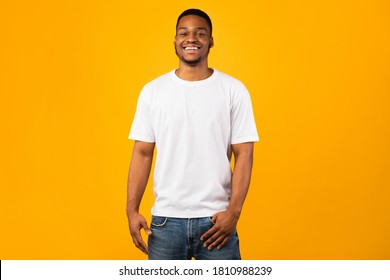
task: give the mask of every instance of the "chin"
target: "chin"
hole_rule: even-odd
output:
[[[201,62],[202,58],[200,57],[196,59],[190,60],[188,60],[183,57],[180,58],[181,60],[182,61],[188,65],[192,66],[196,66],[197,64]]]

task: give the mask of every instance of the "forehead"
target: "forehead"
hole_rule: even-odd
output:
[[[204,29],[210,32],[210,27],[205,19],[199,16],[193,15],[189,15],[182,17],[178,23],[177,29]]]

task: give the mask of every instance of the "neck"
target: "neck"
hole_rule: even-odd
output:
[[[176,75],[180,78],[184,80],[191,81],[197,81],[206,79],[212,75],[213,71],[213,70],[209,68],[207,63],[203,64],[195,65],[194,66],[186,64],[187,63],[180,62],[179,67],[176,71]]]

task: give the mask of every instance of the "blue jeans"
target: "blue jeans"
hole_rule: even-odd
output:
[[[200,237],[214,225],[210,217],[200,218],[172,218],[153,216],[151,224],[152,235],[149,236],[148,243],[149,251],[148,256],[149,260],[189,260],[193,258],[200,260],[240,260],[239,242],[236,229],[226,244],[221,249],[213,248],[211,251],[204,247]]]

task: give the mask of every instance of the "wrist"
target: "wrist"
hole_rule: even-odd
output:
[[[137,214],[139,213],[139,209],[134,207],[129,206],[128,205],[126,209],[127,215],[132,215]]]
[[[241,213],[241,209],[243,208],[239,207],[230,206],[230,204],[226,211],[230,213],[232,216],[237,218],[238,219],[240,217]]]

